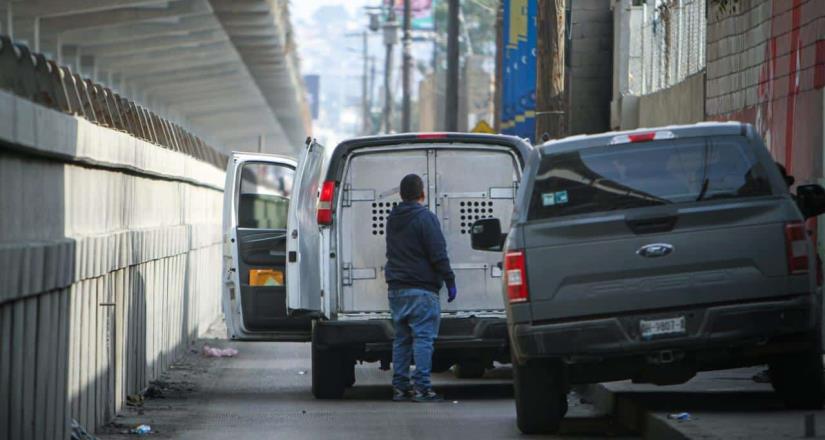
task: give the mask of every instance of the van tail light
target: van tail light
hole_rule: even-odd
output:
[[[789,274],[800,274],[808,272],[808,240],[806,228],[804,222],[792,222],[785,225],[786,250],[787,256]]]
[[[526,272],[526,268],[525,255],[524,251],[512,251],[505,254],[505,277],[507,288],[508,299],[510,303],[521,303],[529,300]]]
[[[335,188],[335,181],[325,181],[322,186],[317,207],[317,221],[319,225],[328,225],[332,224],[333,203]]]

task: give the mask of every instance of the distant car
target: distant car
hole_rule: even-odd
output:
[[[506,242],[498,219],[483,219],[473,224],[473,248],[504,252],[504,289],[513,363],[518,426],[525,433],[554,432],[567,411],[566,395],[569,385],[628,379],[661,385],[683,383],[700,371],[769,364],[771,383],[789,407],[811,409],[823,407],[823,367],[821,353],[821,299],[816,286],[815,251],[803,220],[823,212],[823,189],[817,185],[801,186],[795,202],[763,143],[751,126],[737,123],[704,123],[695,125],[576,137],[549,142],[534,151],[525,169]]]

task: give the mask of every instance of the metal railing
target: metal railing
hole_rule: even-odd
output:
[[[644,13],[640,38],[634,39],[639,46],[635,52],[641,54],[641,77],[639,94],[645,95],[670,87],[703,70],[706,64],[706,0],[646,0],[644,4]]]
[[[31,52],[27,46],[13,42],[7,35],[0,35],[0,88],[49,108],[84,118],[97,125],[121,131],[159,146],[183,153],[222,169],[226,166],[227,157],[188,131],[102,85],[86,79],[40,54]]]

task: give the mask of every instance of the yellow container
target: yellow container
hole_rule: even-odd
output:
[[[284,275],[282,271],[274,269],[251,269],[249,272],[249,286],[284,286]]]

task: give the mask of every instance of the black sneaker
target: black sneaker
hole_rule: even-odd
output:
[[[393,387],[393,395],[392,400],[398,402],[411,400],[414,396],[413,391],[409,389],[405,390],[399,388]]]
[[[442,402],[444,401],[443,397],[435,392],[431,389],[424,391],[420,391],[416,390],[415,394],[412,398],[412,401],[417,402]]]

